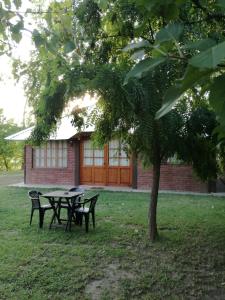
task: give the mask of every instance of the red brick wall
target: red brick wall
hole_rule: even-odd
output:
[[[25,178],[25,183],[28,184],[52,184],[71,185],[75,185],[75,174],[74,170],[75,160],[75,156],[74,145],[69,143],[68,142],[67,151],[68,163],[67,168],[33,168],[32,165],[32,147],[27,145],[25,151],[26,151]]]
[[[26,146],[25,151],[26,162],[25,165],[25,184],[41,184],[78,185],[79,183],[79,151],[75,151],[75,144],[68,143],[68,164],[67,168],[32,168],[32,146]],[[191,166],[183,165],[172,165],[166,164],[161,167],[160,189],[163,190],[186,191],[197,192],[207,192],[208,188],[207,183],[204,183],[197,179],[195,175],[193,174]],[[141,162],[138,163],[137,178],[137,189],[147,189],[151,188],[152,182],[152,173],[151,169],[145,170],[142,168]],[[75,168],[78,169],[75,173]]]
[[[161,166],[160,186],[160,190],[186,191],[197,192],[207,192],[208,188],[207,182],[205,183],[196,178],[196,177],[193,173],[191,166],[183,165],[174,165],[166,164]],[[152,173],[151,169],[144,170],[140,161],[138,165],[137,183],[138,189],[147,189],[151,188],[152,182]]]

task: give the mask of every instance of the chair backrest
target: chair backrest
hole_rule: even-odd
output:
[[[89,211],[92,212],[95,210],[95,206],[98,199],[99,194],[97,194],[95,195],[90,198],[89,199],[90,202]]]
[[[28,195],[31,200],[32,204],[32,208],[39,208],[41,207],[40,202],[39,196],[43,194],[42,193],[35,190],[32,190],[28,192]]]
[[[75,199],[75,203],[76,203],[80,202],[82,197],[84,194],[85,190],[82,188],[78,187],[74,187],[70,189],[69,188],[69,192],[80,192],[83,194],[81,195]]]
[[[76,196],[76,197],[72,199],[72,204],[73,206],[77,206],[81,201],[81,199],[82,195],[78,195],[80,196]]]
[[[69,188],[69,192],[80,192],[84,193],[84,189],[79,187],[74,187],[70,189]]]

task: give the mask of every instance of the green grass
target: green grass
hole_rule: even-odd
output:
[[[27,188],[10,188],[0,187],[0,299],[69,299],[190,299],[224,299],[225,287],[225,199],[216,197],[173,195],[160,194],[158,209],[158,223],[160,238],[155,244],[148,243],[147,220],[149,195],[144,193],[130,193],[101,191],[96,210],[96,230],[90,228],[90,232],[86,235],[84,228],[74,226],[71,233],[65,232],[63,228],[56,228],[48,229],[51,213],[47,211],[43,230],[39,229],[37,213],[34,217],[32,226],[29,227],[30,203],[27,197]]]

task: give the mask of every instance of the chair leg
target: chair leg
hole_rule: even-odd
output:
[[[89,228],[89,214],[85,214],[85,224],[86,232],[88,232]]]
[[[77,224],[76,215],[73,210],[72,215],[72,217],[74,224]]]
[[[34,211],[34,209],[31,209],[30,221],[30,225],[31,225]]]
[[[43,210],[39,210],[39,227],[42,228],[43,226],[44,217],[45,211]]]
[[[71,231],[71,225],[73,217],[73,212],[71,210],[67,209],[68,222],[67,223],[69,227],[69,231]]]
[[[80,214],[76,212],[75,215],[75,223],[76,225],[80,225]]]
[[[82,226],[83,220],[83,214],[82,213],[78,213],[78,221],[80,226]]]
[[[66,227],[65,231],[66,230],[67,232],[68,229],[71,230],[71,224],[69,216],[68,217]]]
[[[92,218],[93,228],[95,228],[95,212],[92,212]]]
[[[61,207],[59,205],[58,212],[58,216],[60,220],[61,208]],[[56,217],[55,219],[54,217],[54,223],[55,221]]]

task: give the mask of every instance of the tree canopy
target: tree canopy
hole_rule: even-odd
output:
[[[21,7],[22,1],[20,0],[3,0],[0,4],[0,16],[1,20],[0,33],[0,55],[5,54],[6,54],[10,55],[13,47],[14,47],[14,45],[20,42],[22,38],[22,30],[24,30],[24,16],[17,10]]]
[[[128,0],[105,1],[101,0],[66,1],[59,2],[50,2],[47,14],[42,15],[42,20],[32,34],[36,49],[33,53],[30,62],[26,65],[14,63],[14,72],[18,77],[24,73],[27,77],[26,90],[29,101],[33,106],[36,119],[36,127],[33,133],[33,139],[39,143],[46,139],[59,118],[65,106],[71,98],[80,96],[87,92],[94,94],[98,97],[101,111],[93,116],[98,129],[96,136],[99,142],[106,142],[115,134],[126,141],[131,151],[145,158],[145,161],[153,165],[153,184],[150,211],[150,237],[153,241],[157,235],[156,212],[160,173],[160,166],[163,160],[176,153],[183,160],[193,164],[195,170],[203,179],[214,178],[218,172],[216,140],[217,136],[213,137],[213,133],[219,121],[222,127],[221,116],[223,102],[216,110],[218,96],[222,96],[218,89],[211,88],[222,84],[223,56],[223,39],[213,31],[221,29],[222,34],[223,17],[222,6],[211,2],[206,11],[205,6],[198,1],[162,1]],[[171,110],[178,98],[187,92],[192,94],[191,98],[186,97],[181,104]],[[215,116],[208,104],[209,100],[220,118],[216,121]],[[197,105],[196,95],[206,100],[204,105]],[[202,22],[208,26],[205,30],[198,27]],[[216,22],[213,26],[207,23],[211,19]]]
[[[8,141],[4,138],[16,132],[21,129],[20,127],[15,124],[12,120],[8,120],[4,117],[2,108],[1,110],[0,108],[0,170],[4,170],[15,169],[15,168],[19,169],[22,167],[23,159],[23,144],[16,142]]]
[[[158,31],[152,35],[152,39],[143,37],[128,46],[127,49],[134,52],[144,48],[141,61],[129,72],[126,81],[132,77],[139,77],[144,76],[145,72],[156,67],[160,64],[166,61],[180,61],[185,67],[182,75],[173,86],[168,89],[164,96],[164,104],[157,114],[157,118],[159,118],[168,112],[182,95],[190,89],[197,86],[207,93],[211,105],[215,111],[218,117],[220,125],[220,138],[224,140],[225,134],[224,128],[225,112],[225,108],[223,94],[224,84],[225,34],[224,30],[225,20],[225,5],[224,1],[206,1],[202,0],[182,1],[162,1],[154,0],[150,2],[145,0],[137,0],[136,3],[145,16],[144,19],[153,20],[157,18],[159,26]]]
[[[51,2],[48,8],[43,13],[38,5],[36,10],[27,9],[23,12],[20,11],[22,0],[3,0],[0,9],[1,13],[0,44],[1,53],[10,53],[13,43],[17,43],[21,40],[22,31],[26,30],[24,21],[29,14],[34,14],[38,25],[32,32],[33,39],[43,56],[47,56],[45,50],[48,49],[48,56],[57,56],[57,64],[62,64],[66,67],[68,54],[73,52],[72,58],[79,60],[84,56],[94,60],[98,57],[100,62],[106,62],[110,55],[113,62],[121,58],[121,49],[132,52],[131,63],[141,61],[127,74],[126,83],[132,76],[141,77],[147,70],[151,70],[167,60],[173,61],[177,60],[185,66],[184,70],[176,84],[167,91],[164,96],[164,103],[157,115],[158,118],[167,113],[179,98],[190,88],[199,86],[208,93],[210,102],[219,119],[220,127],[220,138],[224,139],[224,117],[225,113],[223,96],[224,80],[224,36],[225,6],[224,1],[219,0],[215,1],[197,0],[184,1],[138,0],[118,0],[114,1],[96,0]],[[89,24],[85,31],[78,21]]]

